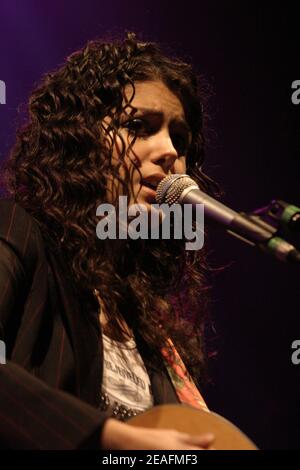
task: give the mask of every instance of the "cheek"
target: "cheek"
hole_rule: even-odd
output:
[[[114,140],[112,152],[112,164],[115,165],[120,161],[123,153],[123,144],[121,140],[117,135]],[[126,146],[126,142],[124,140],[124,142]]]
[[[142,141],[138,139],[136,140],[129,150],[128,149],[130,146],[132,139],[128,137],[128,133],[120,131],[123,140],[125,147],[124,147],[120,138],[117,135],[115,141],[113,148],[113,163],[117,164],[124,154],[123,161],[127,168],[131,168],[133,162],[137,165],[143,161],[145,156],[147,152],[147,145]]]
[[[137,178],[138,172],[137,168],[140,166],[141,160],[137,157],[143,149],[143,145],[135,143],[129,153],[127,150],[129,144],[128,140],[128,136],[121,133],[125,144],[125,155],[122,153],[123,147],[121,140],[117,135],[113,146],[112,157],[112,166],[118,166],[118,175],[121,180],[126,181],[130,180],[132,183]],[[107,198],[109,202],[115,201],[119,195],[124,195],[124,189],[117,177],[111,175],[107,179]],[[131,183],[127,183],[129,192],[131,192]],[[120,160],[123,163],[120,165]]]
[[[179,158],[181,159],[177,159],[174,164],[175,173],[182,174],[186,173],[186,159],[184,158]]]
[[[146,160],[147,160],[149,153],[149,149],[147,143],[141,139],[137,139],[132,146],[128,152],[126,156],[127,161],[133,161],[138,164],[140,164]]]

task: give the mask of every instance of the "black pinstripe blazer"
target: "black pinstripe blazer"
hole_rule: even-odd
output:
[[[8,199],[0,199],[0,337],[6,343],[7,363],[0,365],[0,447],[14,449],[66,449],[99,448],[100,432],[107,416],[98,410],[102,373],[102,350],[101,331],[97,310],[89,311],[84,305],[80,305],[67,274],[59,252],[50,249],[33,218],[19,205]],[[159,373],[148,368],[155,404],[178,402],[176,394],[166,372]]]

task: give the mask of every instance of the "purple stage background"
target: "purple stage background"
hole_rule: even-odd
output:
[[[6,83],[6,104],[0,104],[0,160],[6,158],[15,136],[16,127],[25,119],[23,111],[31,90],[44,73],[56,68],[66,56],[92,39],[113,32],[122,36],[125,30],[134,30],[142,39],[158,41],[194,63],[198,72],[206,77],[214,92],[209,104],[210,121],[206,171],[219,181],[225,192],[223,201],[234,209],[248,211],[262,206],[277,197],[300,206],[299,175],[299,127],[300,107],[291,103],[291,83],[299,78],[299,28],[296,23],[297,13],[293,2],[284,2],[282,8],[273,2],[272,7],[261,6],[260,2],[214,1],[128,1],[68,1],[2,0],[0,6],[0,79]],[[300,337],[299,271],[276,262],[222,233],[216,233],[212,228],[210,242],[214,266],[229,265],[214,278],[213,311],[215,334],[211,347],[218,349],[218,355],[210,361],[211,382],[204,390],[209,406],[238,425],[262,448],[299,448],[300,398],[300,367],[291,363],[291,343]]]

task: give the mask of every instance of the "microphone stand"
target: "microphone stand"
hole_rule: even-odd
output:
[[[253,222],[258,228],[257,234],[252,230],[248,233],[241,234],[232,229],[227,229],[228,233],[253,246],[256,246],[262,250],[274,256],[281,261],[289,261],[293,263],[300,263],[300,252],[288,241],[292,241],[295,245],[297,243],[296,236],[300,234],[300,208],[281,200],[273,200],[266,206],[247,213],[242,212],[238,214],[245,219]],[[289,240],[285,239],[286,236]]]

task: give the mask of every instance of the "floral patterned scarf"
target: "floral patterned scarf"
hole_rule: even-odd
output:
[[[182,360],[171,339],[168,339],[168,342],[174,354],[175,359],[173,362],[169,353],[165,347],[162,352],[169,375],[174,387],[178,397],[181,403],[190,405],[190,406],[209,412],[209,410],[201,394],[197,388],[192,378],[188,372]]]

